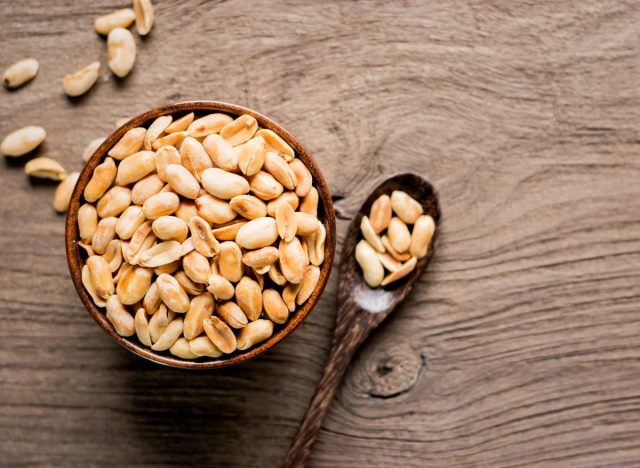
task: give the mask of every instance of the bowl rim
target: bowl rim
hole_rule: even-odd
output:
[[[328,186],[315,160],[307,148],[290,132],[270,118],[251,109],[241,106],[220,101],[196,100],[163,105],[153,108],[132,118],[109,135],[95,151],[81,171],[71,197],[66,218],[65,231],[65,249],[70,275],[78,296],[90,315],[103,330],[119,344],[131,352],[155,363],[178,368],[197,369],[213,369],[236,365],[250,360],[264,353],[280,342],[300,325],[314,308],[326,286],[334,261],[336,237],[336,223],[332,197]],[[253,116],[261,127],[272,130],[281,137],[290,145],[312,174],[324,211],[324,224],[326,229],[325,256],[317,286],[305,304],[279,329],[267,340],[243,353],[234,353],[225,358],[211,358],[205,361],[197,361],[185,360],[169,354],[160,354],[130,339],[118,335],[106,316],[94,303],[82,284],[81,275],[83,263],[80,256],[80,249],[77,245],[78,238],[77,215],[84,189],[97,165],[106,157],[106,153],[126,132],[135,127],[148,125],[156,118],[162,115],[206,111],[222,112],[235,116],[246,114]]]

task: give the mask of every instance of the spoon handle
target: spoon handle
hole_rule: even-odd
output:
[[[355,352],[379,321],[350,301],[346,301],[339,308],[331,349],[324,368],[323,374],[310,404],[283,463],[284,468],[304,467],[310,454],[312,446],[318,434],[335,393],[350,363]]]

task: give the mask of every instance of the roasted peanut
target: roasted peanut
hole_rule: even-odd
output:
[[[160,274],[157,279],[156,282],[159,294],[164,304],[171,310],[175,312],[182,313],[187,312],[190,302],[186,293],[174,277],[167,274]]]
[[[259,343],[268,339],[273,333],[273,322],[265,319],[261,319],[250,323],[239,332],[237,340],[237,350],[245,350]]]
[[[3,75],[3,83],[5,87],[11,89],[16,88],[33,79],[37,75],[39,68],[39,64],[37,60],[32,58],[28,58],[16,62],[6,69]]]
[[[130,26],[135,19],[135,14],[133,10],[129,8],[125,8],[114,11],[111,13],[95,18],[94,26],[97,33],[103,35],[108,35],[110,31],[117,27],[126,28]]]
[[[56,211],[61,213],[67,211],[73,191],[78,180],[80,173],[78,172],[69,173],[66,178],[59,183],[54,193],[53,207]]]
[[[95,168],[92,176],[85,188],[84,193],[84,198],[89,202],[94,202],[100,199],[111,186],[115,180],[117,172],[117,169],[113,159],[107,156],[104,161]]]
[[[146,268],[138,267],[134,267],[127,270],[118,281],[116,292],[121,303],[127,305],[132,305],[143,299],[151,285],[152,271]]]
[[[170,133],[181,132],[187,130],[187,129],[194,119],[195,113],[191,112],[176,120],[166,128],[165,132]]]
[[[119,301],[117,296],[114,295],[109,297],[106,303],[106,317],[111,323],[118,334],[125,337],[132,336],[135,332],[135,326],[134,319],[124,306]]]
[[[236,242],[240,247],[248,249],[256,249],[268,246],[274,243],[278,237],[278,232],[275,219],[268,217],[261,217],[250,221],[241,227],[236,234]]]
[[[242,173],[247,176],[252,176],[258,173],[261,169],[265,161],[266,153],[266,145],[265,140],[261,137],[255,137],[246,142],[243,146],[238,157],[238,166]]]
[[[235,329],[240,329],[247,325],[248,321],[247,317],[241,308],[234,302],[224,302],[216,306],[216,311],[220,317],[231,327]]]
[[[392,216],[391,200],[388,195],[384,194],[377,198],[371,206],[370,215],[370,223],[375,233],[378,234],[385,230],[388,226]]]
[[[387,233],[390,242],[393,248],[396,252],[403,253],[409,250],[411,239],[411,235],[407,225],[403,221],[396,217],[393,217],[390,222]]]
[[[188,310],[185,316],[183,332],[185,337],[190,340],[204,332],[203,324],[204,320],[208,318],[212,315],[214,307],[214,300],[212,295],[208,292],[197,296],[192,299]]]
[[[96,61],[74,73],[65,76],[63,80],[63,88],[66,94],[71,97],[76,97],[84,94],[91,89],[97,80],[99,75],[100,63]]]
[[[285,323],[289,315],[289,310],[281,296],[275,289],[266,289],[263,293],[262,297],[265,311],[270,320],[276,323],[281,324]]]
[[[230,123],[233,119],[228,115],[220,113],[213,113],[195,120],[189,124],[187,130],[190,136],[197,138],[205,137],[211,134],[219,133],[226,124]]]
[[[133,0],[133,4],[135,12],[136,29],[141,36],[147,35],[151,30],[154,23],[154,9],[151,0]]]
[[[256,119],[248,115],[242,115],[224,126],[220,131],[220,136],[229,142],[230,145],[235,146],[244,143],[254,136],[257,130],[258,126]]]
[[[355,253],[355,257],[363,272],[365,282],[371,287],[376,287],[380,285],[384,277],[384,270],[382,265],[376,254],[376,250],[365,240],[361,240],[356,246]]]
[[[289,243],[282,239],[279,244],[279,261],[281,270],[287,281],[296,284],[300,283],[307,265],[306,256],[300,242],[296,236]]]
[[[198,183],[201,179],[202,173],[213,166],[210,158],[203,146],[199,141],[192,137],[186,137],[182,142],[180,147],[181,163],[193,176]],[[200,188],[199,183],[198,185],[198,191]],[[194,196],[187,198],[196,198]]]
[[[221,243],[217,259],[217,264],[220,274],[228,280],[232,282],[238,282],[242,277],[244,270],[242,259],[242,252],[239,246],[234,242],[226,241]]]
[[[160,217],[173,214],[178,208],[180,204],[180,199],[175,193],[169,192],[161,192],[152,196],[145,201],[143,205],[143,210],[144,214],[147,219],[154,220]]]
[[[410,248],[409,251],[412,256],[419,258],[426,256],[430,243],[435,231],[435,223],[432,217],[428,215],[419,216],[415,222],[411,236]]]
[[[414,270],[417,263],[417,258],[412,256],[409,260],[402,264],[400,268],[393,272],[392,272],[381,281],[381,286],[385,286],[400,279],[404,277]]]
[[[78,214],[77,219],[80,239],[85,242],[91,242],[92,239],[97,229],[98,223],[98,217],[96,208],[91,204],[85,202],[78,210]]]
[[[204,138],[203,145],[213,164],[214,164],[222,170],[232,172],[238,170],[239,158],[231,145],[223,138],[217,134],[212,134]]]
[[[130,31],[121,27],[116,27],[109,32],[107,41],[108,51],[108,61],[111,71],[120,78],[127,76],[133,67],[135,62],[136,54],[136,47],[134,38]]]
[[[217,317],[211,316],[203,321],[204,330],[207,336],[216,347],[226,354],[229,354],[236,350],[237,341],[234,334],[227,324]]]
[[[232,198],[229,203],[230,208],[243,217],[250,220],[267,216],[267,206],[263,201],[251,195],[239,195]]]
[[[250,178],[250,191],[259,198],[266,201],[274,199],[281,195],[283,192],[283,186],[269,173],[264,171],[260,171]]]
[[[108,155],[117,160],[122,160],[131,155],[141,150],[143,145],[146,131],[143,127],[137,127],[127,131],[108,153]]]
[[[267,150],[276,154],[282,157],[286,162],[290,162],[294,157],[294,152],[292,148],[278,135],[274,132],[270,130],[266,129],[261,129],[256,132],[256,136],[261,136],[265,141],[267,145]]]
[[[14,131],[5,137],[0,145],[0,152],[6,156],[15,157],[24,155],[30,152],[40,145],[44,140],[46,136],[46,132],[44,128],[37,126],[27,126]]]
[[[423,211],[422,205],[406,193],[398,190],[392,192],[390,200],[392,209],[405,224],[414,224],[420,215],[422,215]]]
[[[246,276],[237,283],[235,290],[235,295],[237,303],[251,321],[256,320],[260,315],[262,311],[262,296],[261,289],[257,282]]]
[[[125,187],[115,186],[110,189],[101,197],[96,206],[98,214],[101,218],[105,218],[114,216],[118,216],[126,210],[131,205],[131,190]]]

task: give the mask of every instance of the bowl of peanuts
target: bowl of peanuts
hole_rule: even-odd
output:
[[[158,107],[137,116],[122,125],[99,146],[81,172],[71,198],[66,221],[65,242],[70,275],[82,303],[99,326],[126,349],[153,362],[181,368],[206,369],[230,366],[252,359],[274,346],[299,326],[315,306],[327,282],[335,254],[335,217],[330,191],[315,160],[298,139],[274,121],[248,108],[215,101],[194,101]]]

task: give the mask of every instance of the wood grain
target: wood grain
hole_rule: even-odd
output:
[[[128,2],[27,0],[2,4],[0,68],[29,55],[39,58],[42,70],[33,82],[14,92],[1,91],[0,136],[26,124],[44,125],[50,135],[40,153],[58,158],[70,169],[81,168],[80,154],[87,141],[113,131],[116,120],[177,100],[215,99],[242,104],[272,117],[301,139],[318,161],[333,192],[338,216],[338,255],[348,222],[371,189],[389,173],[415,171],[431,179],[439,193],[443,215],[437,255],[405,304],[364,345],[344,379],[312,453],[311,466],[583,466],[640,464],[640,163],[638,159],[640,108],[640,10],[634,1],[495,2],[472,0],[457,2],[239,2],[157,1],[155,30],[139,46],[139,58],[131,77],[117,81],[106,72],[92,92],[76,102],[64,98],[61,77],[99,58],[106,68],[105,42],[92,32],[92,19]],[[329,347],[335,315],[336,276],[335,271],[318,306],[298,330],[269,353],[241,367],[206,373],[179,371],[147,363],[115,345],[90,318],[75,295],[65,264],[62,219],[51,211],[53,186],[28,181],[22,171],[23,161],[4,160],[0,188],[0,463],[12,466],[167,466],[172,465],[279,466],[316,385]]]

